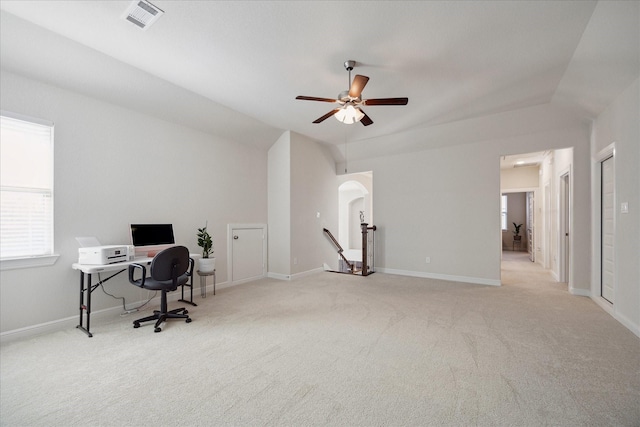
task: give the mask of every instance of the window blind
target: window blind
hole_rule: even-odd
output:
[[[53,124],[36,120],[29,120],[3,111],[0,118],[0,259],[6,259],[39,256],[53,255]]]

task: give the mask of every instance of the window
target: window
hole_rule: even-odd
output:
[[[508,229],[507,226],[507,195],[501,195],[501,227],[504,232]]]
[[[53,239],[53,124],[40,120],[27,118],[3,111],[0,115],[0,255],[2,262],[2,269],[51,264],[55,261]],[[23,260],[17,263],[11,260]],[[33,258],[44,258],[39,261]]]

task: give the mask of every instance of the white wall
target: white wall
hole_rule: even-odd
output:
[[[336,270],[337,260],[333,248],[324,235],[323,228],[337,230],[338,206],[338,193],[336,184],[335,163],[328,149],[320,144],[294,132],[285,132],[269,151],[269,185],[269,227],[270,231],[269,250],[269,276],[287,279],[296,274],[322,269],[324,262]]]
[[[268,273],[287,276],[291,274],[290,262],[291,244],[291,155],[290,132],[286,131],[268,151],[268,227],[269,231],[268,248]]]
[[[326,263],[333,269],[338,268],[336,253],[334,248],[323,233],[323,228],[336,231],[338,223],[338,193],[336,183],[335,161],[326,147],[292,131],[291,136],[291,228],[292,242],[291,246],[292,270],[293,274],[319,269]]]
[[[114,105],[28,79],[2,70],[1,77],[1,109],[53,121],[55,125],[55,171],[54,175],[55,207],[55,251],[61,255],[54,266],[4,271],[0,272],[0,323],[2,332],[58,320],[78,315],[79,274],[71,269],[71,264],[77,261],[78,247],[74,237],[95,235],[105,244],[128,243],[128,226],[130,222],[173,222],[177,243],[184,244],[193,252],[198,252],[196,232],[207,220],[214,239],[218,284],[227,280],[226,223],[267,223],[267,153]],[[104,285],[110,292],[125,297],[132,303],[145,298],[147,294],[132,286],[123,274]],[[119,300],[115,300],[96,290],[93,294],[93,312],[122,305]]]
[[[539,166],[531,166],[529,167],[521,167],[517,168],[501,169],[501,190],[509,190],[513,191],[517,190],[526,191],[539,186]]]
[[[638,78],[598,117],[593,126],[592,146],[594,177],[600,176],[594,171],[598,168],[597,154],[610,144],[615,142],[615,235],[615,291],[613,308],[603,303],[600,297],[599,239],[595,237],[593,250],[594,262],[592,297],[620,321],[632,330],[636,335],[640,336],[640,125],[638,119],[640,115],[640,84]],[[592,207],[594,214],[593,232],[596,237],[600,234],[599,215],[599,184],[594,178]],[[620,209],[621,202],[628,202],[629,214],[621,214]]]
[[[439,277],[478,283],[500,284],[500,177],[499,160],[502,155],[562,148],[574,145],[574,202],[576,206],[574,219],[573,252],[579,264],[574,267],[574,286],[578,289],[590,289],[590,265],[589,248],[590,242],[589,135],[586,124],[504,139],[484,141],[374,159],[350,161],[350,171],[373,171],[375,193],[374,204],[378,241],[376,258],[378,270],[427,277]],[[428,255],[432,263],[425,263]]]

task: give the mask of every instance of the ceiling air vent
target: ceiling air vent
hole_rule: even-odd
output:
[[[149,2],[144,0],[133,0],[123,16],[123,17],[145,31],[149,27],[165,12],[160,9]]]

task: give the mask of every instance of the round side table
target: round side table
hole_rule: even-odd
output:
[[[216,292],[216,271],[215,269],[211,272],[202,272],[198,270],[197,273],[200,277],[200,284],[201,296],[202,298],[206,298],[206,278],[209,276],[213,276],[213,293],[215,296]]]

